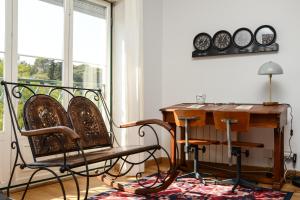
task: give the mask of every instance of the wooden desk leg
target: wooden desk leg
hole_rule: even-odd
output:
[[[179,158],[179,166],[186,166],[186,164],[184,152],[184,146],[183,144],[179,144],[177,143],[179,151],[180,151],[178,156]],[[173,142],[174,142],[171,138],[171,145],[170,143],[171,149],[171,158],[173,162],[176,158],[176,150]],[[181,140],[183,139],[184,141],[185,137],[184,134],[180,134],[183,133],[184,133],[185,129],[186,128],[182,127],[180,129],[179,139]],[[172,127],[174,131],[175,139],[178,134],[176,132],[176,126],[177,128],[176,124],[172,124],[174,123],[170,124]]]
[[[175,159],[177,159],[176,153],[177,155],[176,149],[174,144],[176,143],[176,136],[177,138],[176,129],[176,125],[174,124],[170,124],[172,127],[174,134],[174,136],[175,142],[171,136],[171,138],[170,142],[171,152],[171,159],[172,163],[176,165],[176,163],[179,162]]]
[[[275,128],[274,131],[274,158],[273,177],[273,183],[272,188],[278,190],[282,187],[283,183],[284,167],[284,127],[280,128]]]

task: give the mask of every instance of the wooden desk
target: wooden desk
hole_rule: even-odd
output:
[[[211,104],[207,103],[206,105],[198,109],[201,109],[207,111],[206,124],[210,125],[214,125],[213,115],[213,111],[219,110],[224,111],[246,111],[250,112],[250,127],[265,128],[273,128],[274,132],[274,153],[273,178],[267,179],[266,183],[271,183],[274,189],[280,189],[283,183],[284,169],[284,127],[287,123],[287,113],[288,105],[284,104],[273,106],[264,106],[260,104],[248,104],[254,106],[248,110],[241,110],[235,109],[239,104]],[[192,109],[187,107],[193,104],[191,103],[184,103],[167,107],[160,109],[163,115],[163,121],[170,123],[173,127],[176,136],[176,127],[173,114],[173,110],[184,109]],[[175,152],[176,152],[172,144],[171,147],[171,157],[174,158],[176,157]]]

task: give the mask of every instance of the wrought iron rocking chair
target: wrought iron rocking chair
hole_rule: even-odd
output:
[[[116,139],[111,125],[109,131],[106,127],[105,122],[98,107],[93,103],[96,102],[101,104],[110,125],[115,124],[112,119],[108,108],[100,89],[93,89],[22,83],[16,83],[1,81],[4,88],[9,109],[14,136],[11,146],[12,149],[16,150],[16,155],[7,189],[7,195],[9,196],[12,182],[16,167],[18,166],[22,169],[29,168],[34,170],[26,186],[22,199],[23,200],[35,174],[43,170],[50,172],[57,180],[60,185],[65,200],[66,198],[66,193],[61,179],[57,172],[51,169],[53,167],[59,168],[60,173],[70,173],[76,185],[77,193],[77,199],[80,199],[80,193],[78,181],[76,175],[82,176],[86,177],[86,191],[84,199],[88,197],[89,183],[89,177],[98,176],[106,183],[120,190],[131,192],[138,194],[147,194],[157,192],[166,189],[175,179],[178,174],[176,162],[176,157],[171,158],[167,152],[159,143],[158,137],[156,132],[152,125],[157,125],[162,127],[170,133],[171,137],[174,137],[174,133],[171,127],[166,123],[157,119],[144,120],[130,123],[119,126],[117,128],[126,128],[138,126],[138,137],[144,137],[145,133],[145,129],[152,131],[156,138],[157,144],[146,146],[140,146],[114,147]],[[151,184],[141,181],[141,173],[137,173],[136,177],[140,187],[136,188],[125,187],[115,180],[119,177],[125,175],[136,165],[141,164],[151,158],[155,160],[157,167],[157,174],[155,179]],[[33,162],[28,162],[24,157],[21,151],[19,140],[20,135],[28,138],[33,158]],[[159,150],[164,151],[168,157],[170,162],[168,171],[162,174],[157,160],[154,153]],[[71,98],[66,112],[64,108],[53,96],[61,96],[62,93],[67,93]],[[20,113],[15,112],[16,103],[22,104],[22,100],[26,100],[22,110],[25,131],[23,130],[19,118]],[[135,162],[128,160],[129,155],[146,152],[148,154],[143,161]],[[101,162],[105,164],[101,169],[91,173],[88,165]],[[121,161],[122,163],[118,173],[112,172],[114,168]],[[84,172],[77,172],[78,167],[85,167]],[[128,169],[123,170],[124,163],[129,165]],[[47,91],[49,94],[39,94],[39,91]],[[177,151],[176,140],[173,138],[174,145]],[[93,101],[86,97],[93,97]],[[48,158],[52,155],[57,155],[54,157]]]

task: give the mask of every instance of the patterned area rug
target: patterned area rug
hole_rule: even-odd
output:
[[[158,193],[153,194],[145,196],[141,196],[119,191],[113,189],[99,194],[95,196],[89,198],[88,200],[98,200],[102,199],[113,200],[119,199],[130,200],[136,200],[151,199],[164,200],[183,199],[192,200],[196,199],[205,200],[253,200],[251,199],[260,200],[289,200],[293,193],[289,192],[274,191],[274,190],[263,188],[258,188],[254,190],[238,187],[233,194],[231,191],[232,186],[228,185],[218,185],[212,184],[204,185],[200,183],[200,181],[194,178],[187,178],[183,177],[178,179],[165,190]],[[135,182],[132,183],[127,186],[134,187],[140,186]],[[153,178],[149,177],[150,178],[146,181],[150,183],[153,182]]]

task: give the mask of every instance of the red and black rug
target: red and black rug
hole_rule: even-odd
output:
[[[206,185],[201,184],[200,181],[194,178],[178,178],[175,182],[170,185],[167,189],[158,193],[152,194],[146,196],[142,196],[136,195],[130,193],[122,192],[113,189],[99,194],[95,196],[89,198],[88,200],[98,200],[102,199],[113,200],[117,199],[132,200],[154,199],[161,200],[185,199],[190,200],[198,199],[201,200],[259,200],[287,200],[291,199],[293,193],[289,192],[274,191],[274,190],[264,188],[250,189],[238,187],[233,194],[231,191],[232,186],[210,184]],[[127,186],[132,187],[140,187],[135,181]],[[154,180],[154,178],[149,177],[148,181],[150,182]]]

